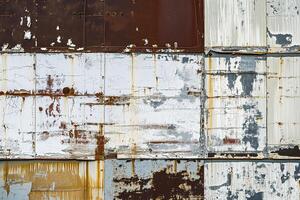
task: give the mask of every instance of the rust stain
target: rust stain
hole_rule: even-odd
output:
[[[240,144],[241,143],[240,139],[238,139],[230,138],[226,136],[223,140],[223,143],[226,144]]]
[[[97,142],[97,146],[95,150],[95,158],[96,160],[100,160],[104,158],[104,148],[105,144],[104,129],[104,124],[99,124],[99,134],[97,134],[96,138]]]
[[[129,178],[114,178],[114,183],[120,184],[121,188],[131,188],[129,189],[125,189],[115,194],[115,199],[190,199],[188,198],[197,199],[203,199],[204,193],[204,184],[203,180],[204,175],[203,166],[201,166],[198,170],[196,178],[191,178],[189,173],[185,170],[178,172],[174,172],[170,171],[166,168],[160,171],[154,172],[151,177],[144,178],[140,178],[136,175]]]

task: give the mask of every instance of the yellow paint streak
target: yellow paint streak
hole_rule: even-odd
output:
[[[214,82],[212,74],[212,59],[209,55],[208,60],[208,65],[210,74],[208,76],[208,113],[209,111],[208,116],[208,133],[211,133],[213,126],[213,108],[214,104],[213,100],[214,92]]]
[[[8,161],[0,163],[0,174],[5,186],[7,192],[13,190],[11,186],[15,183],[19,183],[24,186],[29,183],[31,184],[30,193],[23,195],[28,195],[30,199],[63,199],[67,200],[95,199],[103,199],[103,176],[104,161],[97,161],[100,163],[90,162],[66,161],[24,161],[20,162]],[[99,173],[94,171],[90,175],[89,170],[90,163],[99,166]]]

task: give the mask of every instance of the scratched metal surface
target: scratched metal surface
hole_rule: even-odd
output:
[[[203,0],[90,0],[75,0],[71,1],[65,0],[0,0],[0,43],[1,51],[28,52],[80,52],[85,51],[96,52],[124,52],[135,51],[152,52],[169,51],[202,52],[204,48],[204,41]]]
[[[285,199],[299,199],[300,197],[299,185],[300,171],[300,162],[253,162],[249,161],[245,162],[232,162],[209,162],[205,163],[204,171],[205,189],[205,199],[211,200],[212,199],[227,199],[231,200],[240,199],[254,200],[269,199],[274,199],[278,200]]]
[[[266,27],[266,16],[265,12],[266,8],[266,0],[205,0],[205,48],[216,47],[234,47],[246,48],[253,47],[266,47],[266,35],[265,31]]]

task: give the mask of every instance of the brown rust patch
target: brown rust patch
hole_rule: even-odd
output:
[[[65,96],[71,96],[75,94],[75,92],[74,88],[64,87],[62,91]]]
[[[113,181],[118,184],[122,188],[128,188],[115,194],[115,199],[202,199],[204,195],[204,167],[202,166],[198,168],[197,176],[192,178],[190,174],[186,171],[175,172],[175,170],[171,171],[167,169],[162,170],[157,172],[154,172],[151,178],[140,178],[136,175],[132,177],[128,178],[114,178]]]
[[[122,52],[127,46],[131,46],[129,51],[154,52],[166,50],[167,51],[204,52],[204,8],[203,4],[204,0],[153,0],[149,1],[141,0],[113,0],[105,1],[101,0],[77,1],[63,1],[59,0],[43,1],[21,0],[3,1],[0,5],[0,11],[3,11],[0,21],[0,45],[8,44],[8,50],[20,44],[20,51],[31,52],[80,52],[84,51],[95,52]],[[30,30],[32,37],[24,39],[24,32]],[[28,28],[26,15],[31,17],[30,25]],[[19,23],[21,18],[23,18],[23,22]]]
[[[238,139],[230,138],[226,136],[223,140],[223,144],[240,144],[241,143],[240,139]]]
[[[105,96],[104,99],[104,105],[112,105],[110,106],[116,105],[114,106],[123,105],[130,105],[130,97],[126,96]]]
[[[105,143],[104,130],[104,126],[105,125],[101,124],[99,126],[99,132],[96,136],[97,144],[97,146],[95,150],[95,159],[98,160],[102,160],[104,157],[104,147]]]

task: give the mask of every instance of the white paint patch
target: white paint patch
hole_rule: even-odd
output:
[[[23,24],[23,17],[21,17],[20,20],[20,26],[24,25]]]
[[[30,30],[26,30],[28,31],[24,31],[24,39],[26,40],[30,40],[32,36]]]
[[[75,47],[76,45],[72,43],[72,40],[70,39],[68,39],[67,45],[71,47]]]
[[[31,25],[31,20],[30,16],[27,16],[27,27],[30,27]]]
[[[57,42],[60,43],[61,43],[61,36],[58,36],[57,38]]]

